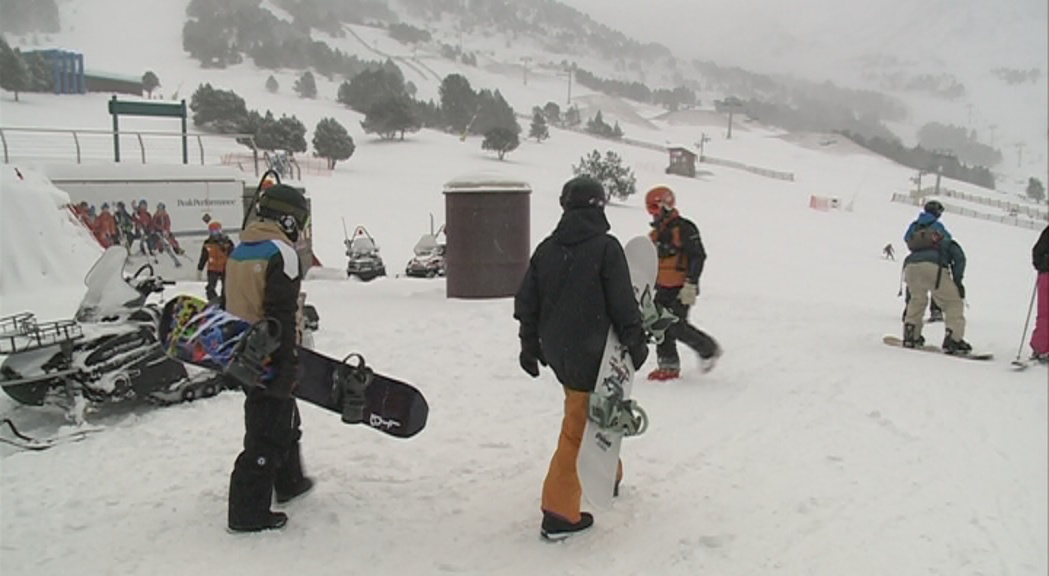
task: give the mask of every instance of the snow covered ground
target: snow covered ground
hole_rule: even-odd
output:
[[[429,428],[407,442],[344,425],[331,414],[304,405],[303,461],[318,483],[313,494],[287,507],[291,521],[282,532],[236,537],[225,533],[227,479],[243,433],[240,394],[161,409],[141,405],[101,411],[89,418],[106,429],[83,441],[35,453],[0,450],[0,574],[462,574],[523,576],[535,574],[1040,575],[1049,571],[1049,483],[1048,374],[1041,366],[1013,374],[1007,364],[1017,353],[1034,278],[1029,252],[1038,232],[977,220],[945,217],[946,224],[968,251],[968,341],[998,357],[982,363],[892,349],[879,343],[882,334],[900,332],[899,264],[880,259],[880,248],[890,241],[902,252],[901,235],[918,208],[889,202],[892,193],[909,190],[911,171],[847,145],[807,146],[754,126],[708,144],[708,154],[795,173],[794,183],[706,164],[697,180],[664,175],[665,154],[555,130],[547,143],[525,142],[502,163],[480,150],[480,142],[427,131],[387,144],[361,134],[354,114],[328,99],[311,102],[262,92],[264,77],[245,67],[229,71],[198,71],[200,79],[225,80],[257,108],[268,98],[312,127],[324,115],[337,115],[357,141],[358,152],[329,177],[308,177],[304,183],[313,201],[316,252],[329,268],[303,285],[322,318],[315,348],[332,355],[360,351],[376,369],[416,384],[431,402]],[[711,374],[699,375],[696,359],[683,350],[684,376],[678,383],[638,382],[634,394],[653,419],[649,432],[624,444],[625,490],[611,511],[599,512],[594,530],[558,546],[538,540],[540,488],[560,424],[561,393],[548,370],[536,381],[519,371],[511,299],[447,300],[444,280],[397,278],[433,213],[439,224],[444,218],[443,183],[462,174],[491,170],[532,183],[531,244],[550,233],[560,214],[556,195],[579,157],[596,148],[617,150],[637,174],[640,194],[606,209],[614,234],[624,241],[649,230],[641,196],[649,187],[666,182],[677,191],[681,211],[698,224],[710,255],[692,321],[718,338],[727,353]],[[41,319],[66,317],[77,283],[63,275],[59,287],[47,279],[83,261],[50,259],[79,237],[73,229],[48,235],[36,243],[16,241],[53,226],[59,212],[10,209],[18,199],[5,176],[0,198],[2,230],[0,312],[15,313],[28,297]],[[27,125],[106,126],[102,99],[25,95],[20,105],[4,94],[3,122]],[[350,228],[363,223],[378,241],[391,276],[368,283],[343,280],[342,218]],[[0,397],[0,414],[41,435],[59,427],[60,416]],[[627,134],[652,141],[692,142],[702,127],[656,125],[662,130]],[[807,207],[810,194],[840,196],[854,211],[815,212]],[[7,267],[14,252],[25,262],[37,253],[48,268],[36,276]],[[181,282],[171,292],[203,293],[202,283]],[[938,344],[943,327],[928,326],[925,336]],[[512,82],[500,87],[512,99]]]

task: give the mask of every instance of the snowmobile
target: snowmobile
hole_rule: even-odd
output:
[[[379,249],[374,240],[363,226],[357,226],[352,239],[348,237],[344,241],[346,248],[346,254],[348,258],[347,271],[347,278],[357,276],[363,281],[369,281],[381,276],[386,276],[385,266],[379,254]]]
[[[407,263],[405,271],[406,275],[412,277],[422,277],[431,278],[445,275],[445,258],[446,244],[438,241],[438,237],[444,232],[444,224],[434,232],[433,223],[431,214],[431,232],[420,237],[413,250],[414,254],[413,258]]]
[[[40,323],[31,312],[0,318],[0,355],[6,356],[0,367],[0,384],[6,394],[20,403],[34,406],[55,405],[65,408],[68,419],[83,423],[85,410],[91,405],[140,399],[166,404],[215,395],[225,386],[218,374],[194,368],[191,376],[184,364],[165,355],[157,338],[160,306],[145,303],[151,295],[161,293],[165,286],[175,284],[155,275],[151,264],[144,264],[129,278],[123,274],[129,251],[124,246],[113,246],[106,250],[85,277],[87,292],[72,319]]]

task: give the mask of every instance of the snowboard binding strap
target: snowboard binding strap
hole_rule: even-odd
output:
[[[282,330],[279,322],[272,318],[264,318],[255,324],[245,333],[236,346],[232,359],[226,369],[226,373],[246,387],[263,387],[262,378],[267,368],[266,364],[270,355],[279,348]]]
[[[620,432],[627,437],[643,434],[648,428],[648,418],[646,412],[633,400],[623,400],[620,394],[604,397],[591,393],[588,407],[588,418],[596,424],[600,429]]]
[[[366,366],[363,356],[358,353],[351,353],[345,357],[333,373],[332,390],[332,395],[337,405],[341,405],[342,409],[341,420],[347,424],[359,424],[364,422],[365,414],[365,391],[372,381],[374,374],[372,370]]]

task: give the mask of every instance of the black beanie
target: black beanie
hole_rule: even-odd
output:
[[[606,202],[605,192],[600,182],[586,175],[576,177],[565,183],[560,196],[560,205],[565,210],[592,207],[603,207]]]

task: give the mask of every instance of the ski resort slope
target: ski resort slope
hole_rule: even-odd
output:
[[[1034,280],[1029,251],[1039,232],[945,214],[944,223],[967,250],[968,341],[997,355],[993,362],[976,362],[891,348],[880,344],[882,334],[900,332],[899,263],[880,259],[881,247],[892,241],[903,258],[902,233],[920,208],[890,202],[891,194],[910,190],[913,172],[842,142],[810,146],[750,123],[727,140],[721,129],[684,125],[625,128],[629,136],[658,143],[694,143],[707,130],[709,155],[793,173],[792,183],[705,163],[695,180],[665,175],[666,154],[554,129],[548,142],[525,142],[502,163],[480,149],[480,142],[425,130],[400,142],[379,142],[359,130],[359,117],[326,97],[313,102],[261,90],[266,76],[248,67],[192,75],[187,60],[183,96],[205,78],[242,92],[249,105],[300,116],[310,130],[323,116],[335,116],[349,129],[359,148],[328,177],[312,176],[302,182],[312,199],[315,250],[328,269],[315,271],[302,287],[321,316],[315,348],[334,357],[360,351],[377,370],[416,384],[432,406],[428,428],[410,441],[399,441],[360,427],[346,427],[332,414],[303,405],[303,459],[317,486],[308,496],[285,507],[291,522],[280,532],[236,537],[225,532],[227,480],[243,436],[242,395],[230,391],[204,401],[164,408],[141,406],[103,409],[88,416],[103,432],[38,454],[0,449],[0,574],[206,574],[543,575],[1042,575],[1049,571],[1049,428],[1049,376],[1043,366],[1012,373]],[[652,418],[649,431],[624,443],[624,490],[610,511],[595,510],[595,528],[560,545],[538,539],[540,486],[557,440],[563,395],[549,370],[532,380],[517,367],[517,328],[511,299],[447,300],[444,281],[398,277],[433,214],[438,224],[444,220],[443,184],[454,177],[488,171],[531,183],[531,245],[537,245],[559,219],[558,192],[580,157],[594,149],[617,151],[636,174],[640,193],[605,208],[613,233],[623,242],[649,230],[643,191],[665,183],[677,192],[679,208],[700,228],[709,256],[691,320],[719,340],[726,353],[712,373],[699,374],[697,358],[682,348],[683,379],[670,383],[636,382],[634,396]],[[105,96],[24,95],[17,105],[6,92],[0,102],[4,122],[30,126],[106,127]],[[380,246],[390,276],[367,283],[343,280],[343,218],[348,228],[364,224]],[[0,205],[5,256],[9,237],[28,238],[51,225],[47,210],[9,209],[13,197],[5,175]],[[57,412],[20,406],[0,395],[0,412],[36,435],[53,431],[62,421]],[[82,237],[73,227],[20,245],[25,259],[49,257]],[[3,284],[26,294],[42,291],[48,279],[3,264]],[[56,264],[65,290],[81,289],[85,257],[69,255]],[[853,211],[818,212],[808,208],[810,195],[837,196]],[[31,307],[42,320],[69,317],[59,302],[36,300]],[[531,99],[508,80],[500,87],[510,101]],[[182,281],[171,291],[204,294],[204,284]],[[935,323],[924,331],[937,344],[944,326]]]

